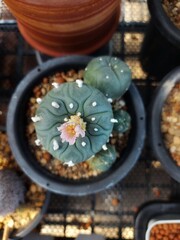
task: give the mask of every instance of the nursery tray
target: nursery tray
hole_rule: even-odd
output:
[[[158,160],[154,157],[147,141],[137,164],[124,180],[108,190],[100,192],[96,194],[80,197],[70,197],[52,194],[51,202],[49,206],[48,211],[38,229],[41,235],[49,235],[63,239],[74,239],[80,234],[89,234],[94,233],[102,235],[107,239],[118,239],[135,240],[135,230],[134,220],[142,205],[152,200],[165,201],[178,200],[180,196],[179,192],[180,184],[173,180],[165,171]],[[152,95],[160,79],[150,78],[147,73],[143,71],[139,58],[140,51],[144,36],[148,26],[149,14],[147,7],[147,2],[144,0],[122,0],[122,7],[120,23],[111,41],[110,53],[122,59],[129,65],[132,70],[134,83],[136,84],[142,96],[146,110],[148,110]],[[33,68],[39,64],[37,56],[37,52],[26,43],[18,31],[16,23],[2,1],[0,1],[0,79],[0,125],[1,129],[5,129],[5,119],[9,100],[15,88],[24,75],[25,75]],[[137,240],[145,240],[142,238]]]

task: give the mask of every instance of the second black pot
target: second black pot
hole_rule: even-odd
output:
[[[151,77],[155,77],[160,81],[162,77],[163,77],[169,72],[180,64],[180,30],[175,26],[167,15],[162,5],[161,0],[148,0],[148,6],[151,16],[151,20],[147,29],[144,40],[142,46],[140,57],[141,63],[143,68]]]
[[[158,160],[160,160],[165,169],[169,174],[172,178],[179,182],[180,182],[180,168],[171,157],[169,152],[165,145],[162,132],[161,131],[161,119],[162,109],[168,96],[175,85],[176,83],[180,82],[180,67],[177,67],[164,77],[156,90],[154,95],[153,98],[150,111],[150,117],[149,128],[150,140],[151,146],[154,153]]]
[[[179,218],[180,214],[180,204],[176,202],[149,202],[140,209],[136,217],[135,222],[135,239],[138,240],[145,240],[146,233],[148,229],[148,225],[152,220],[153,222],[158,218],[166,219],[167,217],[169,220],[171,215],[172,216],[176,219]]]

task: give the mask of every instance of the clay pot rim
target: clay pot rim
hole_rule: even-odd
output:
[[[38,1],[34,1],[30,0],[31,1],[23,0],[17,0],[17,3],[21,4],[22,6],[25,5],[29,5],[33,7],[33,6],[38,8],[38,7],[46,9],[48,8],[57,9],[57,6],[60,6],[60,3],[62,7],[60,7],[58,8],[63,10],[68,8],[68,9],[70,8],[70,4],[72,4],[71,9],[78,9],[81,5],[83,9],[89,8],[89,4],[93,5],[94,7],[95,8],[96,8],[95,4],[101,0],[91,0],[90,4],[89,1],[86,0],[86,4],[85,1],[79,0],[75,2],[73,1],[60,1],[60,2],[56,0],[55,1],[51,0],[51,1],[42,0]],[[106,4],[110,5],[115,0],[108,0],[108,3],[107,0],[103,0],[107,3]],[[42,3],[42,1],[47,2],[48,2],[48,4]],[[9,2],[14,3],[13,0],[9,0]],[[103,5],[102,8],[105,8],[106,6],[107,5]],[[116,2],[119,2],[119,0],[116,0]],[[50,6],[48,5],[49,3],[50,5]],[[88,1],[88,6],[87,4]],[[102,3],[102,0],[101,1]]]
[[[105,5],[101,5],[101,9],[95,5],[93,3],[93,8],[92,6],[90,11],[89,7],[90,8],[89,4],[84,7],[82,5],[81,10],[78,4],[74,9],[73,7],[69,8],[69,6],[64,8],[54,6],[53,5],[51,9],[48,5],[36,5],[32,5],[31,7],[27,8],[27,3],[21,3],[18,7],[18,2],[15,7],[13,0],[11,3],[11,0],[6,0],[9,7],[18,20],[21,19],[21,20],[25,17],[29,18],[33,18],[37,23],[41,20],[49,22],[49,20],[46,16],[47,10],[50,18],[50,22],[55,23],[66,23],[77,22],[85,20],[90,22],[93,16],[102,15],[103,11],[103,15],[110,10],[110,12],[115,11],[119,6],[120,2],[119,0],[113,1],[115,0],[107,1]],[[21,9],[21,13],[19,15],[19,9]],[[58,4],[59,6],[59,1]],[[74,1],[73,4],[74,6]]]
[[[37,183],[46,189],[55,193],[74,196],[80,196],[95,193],[108,188],[112,186],[124,178],[135,165],[139,157],[144,144],[145,134],[145,112],[143,103],[140,95],[133,82],[126,94],[129,99],[131,106],[133,106],[132,111],[134,119],[129,141],[125,151],[120,160],[116,162],[112,169],[96,177],[91,178],[87,181],[83,180],[79,182],[67,179],[66,180],[52,174],[51,174],[37,163],[29,149],[28,144],[27,146],[23,128],[24,117],[22,114],[23,109],[27,108],[27,102],[29,98],[30,90],[35,86],[37,81],[41,81],[42,77],[49,75],[58,70],[78,69],[86,68],[87,63],[93,58],[86,56],[66,56],[68,57],[57,58],[46,62],[33,70],[20,82],[13,95],[10,102],[7,117],[7,131],[11,148],[16,159],[22,170]]]
[[[170,155],[170,154],[164,143],[163,136],[161,130],[161,116],[162,108],[164,104],[167,97],[176,83],[180,81],[180,67],[178,67],[174,69],[163,78],[156,90],[154,94],[153,100],[152,100],[149,113],[150,115],[149,131],[150,139],[150,144],[153,151],[158,160],[161,162],[165,169],[168,174],[174,179],[179,182],[180,182],[180,169]]]
[[[179,48],[180,48],[180,29],[177,28],[170,19],[164,10],[162,5],[161,0],[148,0],[148,5],[152,18],[153,22],[154,20],[155,25],[164,37],[168,39],[172,44]]]

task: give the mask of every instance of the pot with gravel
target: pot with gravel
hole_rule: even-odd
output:
[[[28,74],[22,81],[13,95],[9,108],[7,122],[7,126],[11,147],[18,162],[25,172],[34,179],[37,183],[53,192],[69,195],[83,195],[100,191],[113,185],[126,176],[131,169],[135,164],[139,157],[143,146],[145,131],[144,123],[145,119],[143,103],[137,89],[131,81],[131,72],[128,66],[122,61],[115,57],[104,56],[96,58],[84,56],[75,56],[56,59],[48,61]],[[21,113],[22,109],[26,116],[25,118]]]
[[[141,51],[141,62],[144,70],[149,73],[150,76],[162,79],[165,75],[176,67],[180,64],[180,0],[148,0],[148,5],[151,17],[151,20],[145,36]]]
[[[0,206],[0,236],[3,239],[19,239],[24,237],[34,229],[38,224],[42,218],[47,208],[50,197],[50,194],[45,192],[45,190],[38,186],[25,176],[16,163],[9,146],[7,136],[5,132],[0,132],[0,140],[1,144],[0,149]]]
[[[180,205],[177,201],[173,202],[167,202],[163,201],[165,202],[150,202],[144,205],[138,212],[135,221],[135,239],[152,240],[158,240],[156,239],[163,240],[169,240],[174,239],[178,240],[180,236],[180,219],[179,221],[180,215]]]
[[[180,67],[177,67],[167,75],[163,79],[161,83],[158,87],[155,93],[152,103],[150,114],[150,139],[152,148],[158,160],[160,160],[162,164],[171,177],[175,179],[176,181],[180,182],[180,93],[179,95],[180,87]]]

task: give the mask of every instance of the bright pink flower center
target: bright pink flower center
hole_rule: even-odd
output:
[[[78,137],[80,136],[83,137],[85,136],[86,124],[87,123],[83,122],[83,119],[76,115],[72,115],[69,120],[61,125],[58,129],[61,133],[60,138],[61,136],[62,142],[67,142],[70,144],[68,145],[73,145]]]

